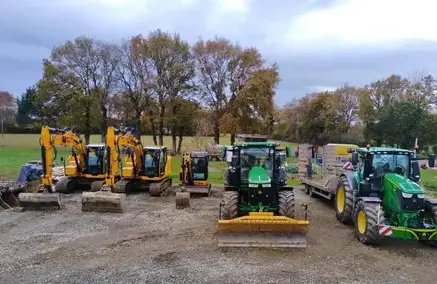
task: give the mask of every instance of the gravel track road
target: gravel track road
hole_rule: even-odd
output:
[[[433,264],[437,262],[437,251],[415,242],[387,240],[379,247],[364,246],[355,239],[352,228],[337,222],[332,205],[328,202],[317,198],[313,199],[304,194],[301,189],[296,189],[296,202],[306,202],[309,207],[310,230],[308,236],[308,249],[217,248],[215,237],[221,191],[216,186],[209,198],[191,198],[191,208],[176,210],[173,196],[151,197],[146,193],[132,194],[127,197],[128,204],[126,212],[121,214],[81,212],[80,194],[63,195],[64,210],[53,212],[18,212],[0,211],[0,283],[216,283],[418,283],[436,283],[437,273]],[[304,216],[299,206],[298,216]]]

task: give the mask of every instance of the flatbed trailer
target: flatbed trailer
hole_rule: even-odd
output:
[[[351,156],[347,149],[357,149],[358,145],[348,144],[328,144],[323,147],[322,163],[321,168],[322,172],[322,176],[313,176],[312,173],[313,166],[311,160],[313,146],[306,144],[301,144],[299,147],[299,177],[301,182],[305,187],[304,192],[312,197],[319,196],[329,200],[332,200],[335,196],[336,191],[339,180],[340,174],[348,170],[348,163]]]

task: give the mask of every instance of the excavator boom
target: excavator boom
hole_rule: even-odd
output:
[[[120,213],[124,211],[125,205],[125,194],[112,193],[114,186],[119,175],[119,154],[116,139],[115,128],[111,126],[107,128],[105,144],[106,150],[106,161],[107,167],[104,181],[99,182],[99,190],[94,192],[83,192],[81,197],[82,205],[82,211],[109,212],[116,212]],[[94,183],[97,184],[96,180]]]

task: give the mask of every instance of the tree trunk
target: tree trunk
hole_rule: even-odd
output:
[[[236,137],[235,133],[231,133],[230,141],[231,145],[233,145],[235,141],[235,135]]]
[[[138,109],[137,108],[136,114],[136,118],[135,116],[136,121],[137,135],[138,138],[141,139],[141,118],[142,110]]]
[[[184,128],[182,127],[180,127],[179,130],[179,138],[177,150],[177,153],[180,154],[181,152],[182,145],[183,139]]]
[[[85,125],[84,129],[85,143],[88,144],[90,143],[91,127],[91,116],[90,111],[91,113],[90,107],[87,107],[85,113]]]
[[[220,142],[220,125],[218,120],[217,119],[214,123],[214,143],[219,144]]]
[[[104,143],[105,141],[106,133],[108,125],[107,107],[106,107],[105,103],[102,102],[100,107],[101,109],[102,123],[101,128],[102,126],[101,133],[101,142]]]
[[[164,122],[165,110],[165,106],[163,102],[161,104],[159,118],[159,126],[158,124],[159,130],[159,145],[162,146],[164,145],[163,141],[164,129]]]
[[[171,132],[172,136],[172,152],[175,153],[177,151],[176,146],[177,142],[176,127],[173,127]]]
[[[153,140],[153,142],[155,146],[158,145],[157,140],[156,129],[155,125],[154,116],[153,112],[150,109],[148,113],[149,115],[149,120],[151,125],[151,129]]]

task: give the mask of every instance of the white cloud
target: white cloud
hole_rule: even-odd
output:
[[[339,2],[338,4],[325,9],[313,11],[305,14],[292,21],[290,30],[284,38],[291,45],[306,45],[317,42],[324,42],[335,45],[348,44],[370,44],[375,43],[384,44],[409,40],[424,40],[437,41],[437,18],[434,13],[437,9],[437,0],[348,0]]]
[[[308,88],[309,92],[322,92],[329,91],[333,91],[338,87],[330,86],[309,86]]]
[[[219,31],[225,31],[228,36],[233,33],[238,34],[238,26],[244,24],[246,21],[246,16],[250,11],[250,4],[251,0],[213,0],[212,10],[207,14],[206,23],[206,28],[209,32],[216,33]]]

